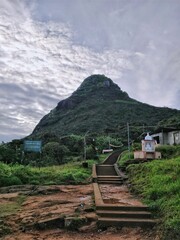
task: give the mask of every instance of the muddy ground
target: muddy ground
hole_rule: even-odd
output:
[[[80,185],[76,186],[72,185],[68,186],[43,186],[39,187],[33,186],[25,186],[0,189],[0,229],[1,239],[6,240],[46,240],[57,240],[55,239],[68,240],[72,239],[75,240],[93,239],[114,240],[160,240],[153,229],[142,230],[141,228],[120,228],[122,229],[110,228],[102,229],[97,223],[97,217],[94,209],[93,190],[92,184],[88,185]],[[121,187],[112,188],[112,185],[101,185],[101,190],[104,197],[108,202],[111,201],[133,205],[139,204],[139,201],[129,194],[128,190],[125,186]],[[12,210],[6,211],[1,209],[9,208],[12,204]],[[18,207],[15,205],[23,199],[23,201]],[[19,209],[12,213],[14,211],[13,204]],[[2,236],[3,235],[6,231],[6,235]]]

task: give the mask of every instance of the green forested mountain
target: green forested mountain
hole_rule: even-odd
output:
[[[31,137],[41,137],[46,134],[52,134],[59,137],[65,135],[71,134],[82,135],[88,131],[92,134],[116,134],[122,137],[128,134],[126,128],[128,122],[130,126],[132,138],[135,138],[144,131],[153,131],[156,127],[167,126],[177,127],[180,126],[180,110],[172,109],[165,107],[155,107],[138,101],[129,97],[127,93],[122,91],[112,80],[103,75],[92,75],[84,80],[78,89],[69,97],[59,102],[57,106],[41,119],[31,135]]]

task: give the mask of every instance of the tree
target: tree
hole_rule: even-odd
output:
[[[57,142],[50,142],[46,144],[43,149],[43,155],[45,158],[45,160],[47,160],[51,162],[51,163],[55,163],[62,164],[65,156],[67,156],[69,152],[69,150],[65,145],[61,145]]]
[[[12,148],[6,144],[1,144],[0,147],[0,161],[7,163],[11,163],[16,161],[17,159],[16,155],[16,151]]]
[[[96,145],[98,149],[99,152],[102,152],[103,149],[109,149],[107,148],[111,147],[111,145],[118,146],[122,146],[122,144],[121,139],[115,138],[113,138],[109,136],[100,136],[96,138]],[[110,147],[109,145],[110,143]]]
[[[79,156],[83,151],[83,137],[78,135],[72,135],[74,134],[67,136],[61,138],[61,145],[63,145],[67,146],[70,150],[72,155],[76,156],[77,155]]]

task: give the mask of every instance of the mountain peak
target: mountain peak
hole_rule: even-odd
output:
[[[111,88],[113,87],[118,89],[119,90],[120,90],[119,86],[113,82],[110,78],[106,77],[105,75],[95,74],[96,75],[92,75],[86,78],[82,83],[79,88],[74,92],[86,90],[86,92],[88,92],[92,90],[97,90],[103,88]]]
[[[112,80],[104,75],[96,74],[94,75],[92,75],[86,78],[81,85],[80,88],[88,87],[89,85],[99,87],[109,87],[114,84],[115,85]]]
[[[64,109],[71,109],[73,108],[86,99],[96,98],[97,99],[104,100],[117,98],[121,98],[122,100],[129,99],[129,97],[127,93],[122,91],[117,84],[116,84],[109,78],[104,75],[95,74],[97,75],[92,75],[88,77],[84,80],[80,86],[76,91],[72,93],[72,95],[68,98],[59,102],[56,108],[57,110]]]
[[[56,108],[50,111],[50,113],[43,117],[32,133],[32,136],[40,136],[48,132],[54,133],[59,136],[70,134],[84,134],[87,130],[96,133],[118,132],[120,128],[128,123],[136,125],[151,125],[149,126],[155,125],[160,121],[167,119],[173,116],[177,117],[179,120],[180,111],[155,107],[135,100],[129,97],[127,93],[122,91],[117,84],[116,84],[109,78],[103,75],[92,75],[84,80],[78,89],[69,97],[59,102]],[[122,129],[121,135],[126,138],[126,133]],[[140,130],[136,135],[141,134]],[[134,131],[137,131],[136,127]]]

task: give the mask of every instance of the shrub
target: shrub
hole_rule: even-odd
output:
[[[20,179],[23,184],[25,184],[29,183],[29,180],[32,175],[33,177],[33,174],[30,167],[26,166],[18,165],[14,165],[16,166],[12,167],[12,174]]]
[[[89,168],[83,168],[81,163],[74,162],[66,164],[59,166],[45,167],[39,168],[27,166],[17,165],[19,164],[13,165],[9,165],[1,163],[0,164],[0,186],[20,185],[21,184],[36,184],[34,185],[43,184],[78,184],[90,177],[91,173],[92,166],[93,160],[90,160]]]
[[[180,211],[179,213],[180,205],[179,197],[180,181],[180,157],[167,160],[158,160],[147,163],[141,164],[136,164],[129,165],[127,169],[130,183],[131,183],[131,189],[135,192],[142,196],[146,204],[150,206],[152,210],[156,210],[158,215],[161,219],[164,239],[169,239],[178,240],[180,236],[179,237],[180,221]]]
[[[5,177],[0,176],[0,187],[8,186],[15,185],[21,185],[22,183],[20,179],[18,177],[14,176],[8,176],[10,177],[4,176]]]
[[[44,156],[46,161],[51,159],[55,162],[59,164],[62,164],[65,156],[68,155],[69,151],[69,150],[65,145],[61,145],[57,142],[50,142],[46,144],[43,149],[43,156]]]
[[[175,157],[180,155],[180,145],[175,146],[169,145],[161,145],[163,146],[159,146],[156,148],[156,152],[157,151],[161,152],[163,158],[170,158]]]
[[[119,159],[118,158],[118,163],[120,167],[123,167],[127,161],[132,160],[130,159],[134,159],[134,157],[133,152],[129,152],[127,149],[126,151],[122,152]]]

